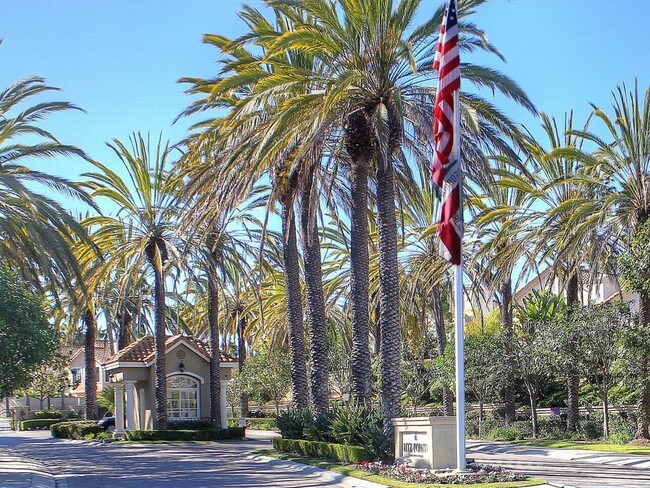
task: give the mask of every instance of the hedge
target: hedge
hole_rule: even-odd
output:
[[[60,420],[62,416],[62,412],[60,411],[36,411],[33,416],[37,419],[55,419],[60,421]]]
[[[365,461],[370,461],[371,457],[365,448],[358,446],[350,446],[346,445],[322,442],[302,440],[283,439],[279,437],[274,437],[272,441],[274,447],[277,451],[296,454],[313,457],[325,458],[348,463],[359,463]]]
[[[105,430],[95,422],[83,421],[73,421],[71,422],[61,422],[51,425],[50,429],[53,437],[59,438],[76,439],[84,439],[87,434],[98,434]]]
[[[37,419],[22,421],[20,423],[20,430],[24,431],[42,428],[48,428],[52,425],[61,422],[61,420],[57,418],[58,419]]]
[[[208,441],[231,440],[240,440],[243,436],[243,430],[238,427],[233,427],[226,429],[200,430],[132,430],[126,432],[126,439],[130,441]]]

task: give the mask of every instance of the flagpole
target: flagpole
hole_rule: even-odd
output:
[[[463,277],[462,244],[461,236],[461,255],[460,262],[455,268],[455,354],[456,362],[455,366],[456,380],[456,443],[457,447],[456,458],[456,471],[463,472],[467,471],[466,464],[465,421],[465,396],[464,373],[464,344]],[[454,94],[454,114],[456,130],[454,132],[454,145],[459,166],[461,162],[460,137],[460,120],[459,89]],[[460,207],[459,212],[463,213],[463,189],[462,170],[458,170],[459,178]]]

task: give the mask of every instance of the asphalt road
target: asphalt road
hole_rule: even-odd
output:
[[[160,488],[270,487],[291,488],[332,487],[357,488],[368,487],[367,483],[333,473],[298,464],[278,461],[267,462],[256,459],[246,454],[252,449],[270,447],[270,442],[266,439],[244,442],[232,442],[189,444],[105,445],[49,438],[49,432],[38,432],[0,433],[0,447],[9,447],[14,453],[40,461],[57,476],[57,488]]]
[[[184,444],[101,445],[87,442],[51,439],[48,432],[0,433],[0,447],[8,447],[16,454],[39,461],[57,475],[59,488],[147,488],[280,487],[284,488],[337,487],[367,487],[364,482],[308,467],[279,461],[265,462],[248,455],[250,449],[269,448],[271,433],[248,431],[257,439],[243,442]],[[534,448],[507,444],[470,441],[468,445],[468,456],[479,462],[504,466],[529,475],[545,479],[553,485],[582,488],[635,488],[650,487],[650,457],[596,453],[592,452]]]

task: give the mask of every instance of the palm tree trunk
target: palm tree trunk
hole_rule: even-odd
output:
[[[572,363],[567,366],[567,432],[573,432],[577,431],[579,418],[579,389],[580,377],[577,368]],[[567,304],[569,308],[569,314],[574,307],[578,307],[580,303],[579,298],[579,284],[577,271],[573,271],[568,278],[566,288]]]
[[[447,341],[442,299],[439,284],[432,285],[432,306],[436,339],[436,343],[439,355],[443,355],[447,345]],[[454,397],[453,393],[448,385],[444,384],[442,388],[443,412],[445,416],[454,416]]]
[[[220,376],[220,359],[219,338],[218,315],[218,292],[216,284],[210,276],[208,283],[208,315],[209,333],[211,353],[210,366],[210,421],[213,427],[217,428],[221,428],[221,399]]]
[[[131,326],[132,322],[132,317],[129,311],[125,307],[118,315],[119,325],[118,350],[121,350],[128,346],[131,342],[132,334]]]
[[[512,302],[512,280],[509,278],[501,282],[500,287],[500,293],[502,298],[501,311],[501,320],[506,334],[508,338],[512,338],[514,333],[513,325]],[[505,417],[506,423],[512,423],[515,419],[515,402],[514,379],[514,373],[509,367],[506,374],[505,399]],[[507,363],[512,364],[512,360]],[[509,339],[508,343],[513,342]]]
[[[293,403],[294,407],[300,409],[308,409],[308,388],[305,353],[302,300],[300,285],[300,275],[297,244],[295,219],[292,204],[289,199],[285,199],[282,203],[283,254],[289,336],[291,372],[291,384]]]
[[[380,294],[380,329],[381,333],[380,356],[380,363],[382,394],[382,409],[384,421],[384,430],[392,432],[392,418],[401,416],[401,392],[400,369],[401,341],[399,291],[399,276],[397,258],[397,231],[395,214],[394,177],[393,167],[390,161],[379,161],[377,171],[377,197],[378,217],[377,221],[378,231],[380,278],[379,282]]]
[[[356,110],[348,115],[345,128],[345,146],[351,160],[350,177],[351,205],[350,219],[351,223],[350,236],[350,296],[352,331],[352,388],[355,400],[359,403],[369,403],[371,398],[371,366],[369,344],[369,252],[368,213],[368,175],[369,163],[373,155],[372,141],[373,135],[367,114],[362,110]]]
[[[247,356],[247,351],[245,341],[245,331],[246,319],[242,316],[241,311],[237,311],[236,315],[237,325],[238,355],[238,369],[241,376]],[[242,419],[248,417],[249,405],[249,398],[247,393],[241,389],[240,392],[240,415]]]
[[[167,398],[166,363],[165,359],[166,349],[165,304],[165,286],[162,265],[158,265],[154,264],[154,291],[155,313],[155,353],[156,357],[155,366],[155,399],[156,421],[156,429],[163,430],[167,428]]]
[[[369,277],[368,220],[368,172],[367,163],[352,164],[351,180],[352,206],[351,210],[350,255],[350,270],[352,338],[352,387],[355,400],[359,403],[369,403],[371,396],[371,367],[369,345],[369,305],[368,301]]]
[[[85,393],[85,420],[96,419],[96,400],[97,380],[95,372],[95,344],[97,332],[97,328],[95,318],[92,307],[88,307],[84,313],[83,319],[86,331],[84,344],[85,364],[85,381],[84,385]]]
[[[302,192],[301,207],[301,229],[306,288],[308,329],[310,342],[311,370],[311,399],[314,412],[318,414],[327,412],[329,405],[328,345],[327,340],[327,326],[322,283],[321,254],[316,210],[311,208],[314,201],[312,193],[313,183],[313,168],[308,177]]]

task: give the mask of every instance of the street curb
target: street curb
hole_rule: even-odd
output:
[[[305,464],[287,460],[279,459],[267,456],[255,454],[250,454],[245,456],[245,458],[267,463],[280,467],[285,466],[285,467],[294,468],[299,467],[309,474],[316,473],[328,473],[334,478],[333,482],[345,485],[350,488],[387,488],[389,486],[345,475],[328,470]]]
[[[0,453],[0,486],[5,486],[4,483],[10,483],[17,486],[24,486],[31,488],[56,488],[56,481],[52,473],[41,463],[18,456],[7,450],[2,450]],[[20,485],[16,485],[16,483],[21,483]]]

